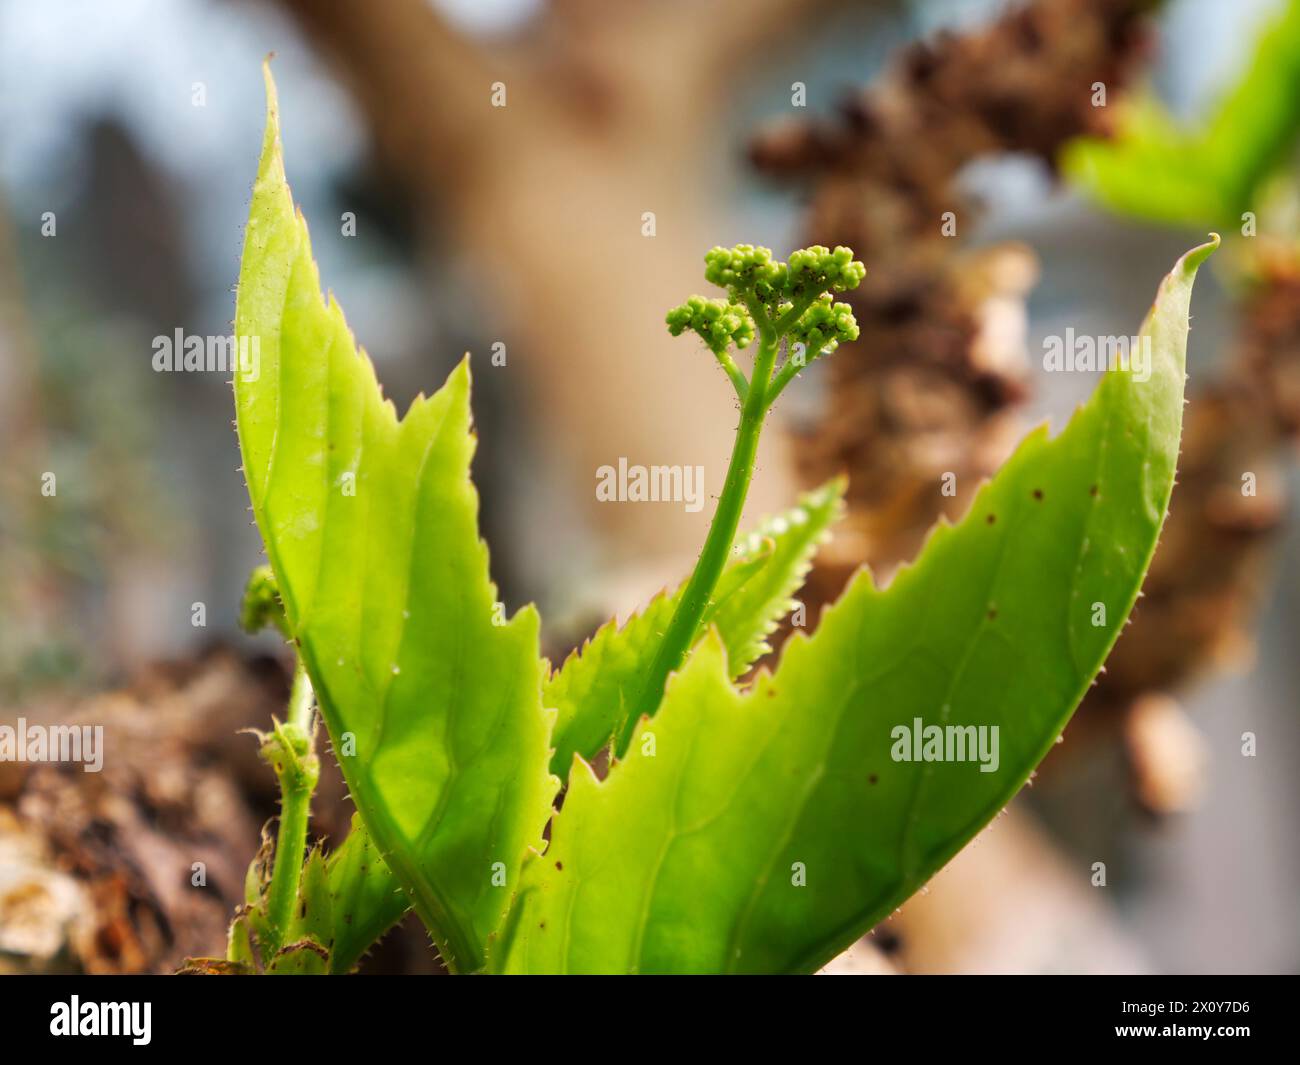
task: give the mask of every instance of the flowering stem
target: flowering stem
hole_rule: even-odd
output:
[[[780,339],[764,320],[753,373],[742,408],[741,418],[724,484],[707,537],[691,577],[681,597],[616,743],[615,752],[621,758],[641,717],[653,714],[662,698],[668,675],[680,668],[692,644],[733,545],[753,473],[758,443],[769,403],[767,392]]]
[[[741,419],[724,484],[704,546],[655,654],[614,738],[614,756],[622,758],[642,717],[653,715],[662,700],[669,675],[679,669],[697,638],[702,621],[728,560],[752,478],[762,423],[774,400],[808,359],[787,357],[785,364],[773,379],[778,352],[784,340],[789,351],[813,351],[813,358],[859,335],[849,304],[834,302],[831,293],[856,289],[866,269],[852,258],[852,249],[816,246],[793,253],[788,264],[773,260],[769,249],[737,244],[733,249],[713,248],[705,257],[705,278],[728,292],[725,300],[693,296],[667,313],[666,322],[673,337],[692,330],[702,339],[732,381],[741,402]],[[751,377],[747,381],[728,351],[747,348],[756,336],[759,342]]]

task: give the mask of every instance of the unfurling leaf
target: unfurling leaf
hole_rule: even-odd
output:
[[[767,520],[737,543],[696,639],[702,638],[709,624],[716,625],[726,646],[733,676],[744,674],[757,658],[771,649],[765,641],[791,607],[791,596],[803,582],[816,548],[842,510],[843,482],[836,480],[805,496],[795,507]],[[557,710],[551,771],[566,779],[575,753],[590,761],[606,746],[625,720],[628,704],[655,653],[685,585],[670,595],[662,594],[620,628],[612,621],[606,624],[545,683],[544,704]]]

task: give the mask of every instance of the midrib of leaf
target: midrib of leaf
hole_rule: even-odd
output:
[[[641,951],[660,872],[677,834],[678,814],[678,805],[681,787],[689,761],[689,756],[683,759],[676,777],[672,798],[668,808],[668,820],[671,827],[664,837],[664,841],[660,847],[647,885],[643,893],[641,915],[637,925],[636,937],[632,945],[629,957],[630,971],[637,974],[640,970]]]
[[[816,768],[812,770],[793,807],[794,813],[779,836],[777,846],[772,848],[770,857],[754,882],[754,887],[744,905],[735,926],[727,949],[726,962],[728,975],[737,971],[733,961],[740,957],[739,947],[763,890],[770,881],[776,865],[786,847],[793,838],[796,830],[803,818],[808,804],[824,777],[828,753],[835,747],[843,726],[844,712],[850,701],[846,696],[840,703],[835,715],[836,721],[822,756]],[[860,690],[860,684],[854,684],[854,691]],[[769,744],[775,741],[776,735],[775,731]]]
[[[1071,590],[1071,600],[1077,602],[1080,591],[1080,576],[1082,572],[1086,547],[1090,544],[1094,525],[1098,512],[1098,498],[1091,495],[1088,515],[1085,519],[1075,562],[1075,580]],[[1103,479],[1101,473],[1109,445],[1110,435],[1114,431],[1115,419],[1108,408],[1102,415],[1104,428],[1098,437],[1095,462],[1093,466],[1093,484],[1101,485]],[[1077,610],[1069,613],[1069,645],[1076,674],[1082,675],[1084,671],[1078,659],[1078,633],[1079,618]]]

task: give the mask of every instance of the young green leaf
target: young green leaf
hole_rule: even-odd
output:
[[[558,782],[547,773],[550,721],[542,707],[537,613],[529,606],[507,621],[497,602],[477,524],[477,496],[468,476],[472,452],[468,367],[462,361],[435,395],[418,397],[402,420],[382,397],[371,362],[357,349],[336,300],[323,300],[304,220],[294,210],[283,168],[274,87],[267,71],[268,120],[246,236],[236,311],[236,336],[259,355],[234,375],[238,428],[248,488],[289,624],[316,691],[337,757],[367,828],[454,970],[481,969],[487,940],[504,915],[524,853],[540,841]]]
[[[696,639],[703,638],[707,624],[716,624],[726,646],[733,676],[745,673],[758,657],[770,650],[765,639],[791,607],[791,595],[803,582],[816,549],[831,523],[841,514],[844,484],[838,479],[803,497],[796,506],[768,520],[738,542]],[[662,594],[620,628],[612,621],[603,626],[581,650],[572,654],[544,685],[544,704],[557,710],[551,771],[567,779],[575,752],[590,761],[604,748],[625,718],[631,698],[653,656],[682,594],[683,584],[671,596]]]
[[[313,848],[303,866],[282,949],[274,950],[265,913],[274,841],[264,828],[262,849],[250,865],[245,884],[246,900],[230,926],[226,959],[189,959],[186,971],[211,971],[214,965],[225,971],[253,974],[264,970],[269,973],[346,974],[354,970],[361,957],[410,910],[410,902],[374,847],[359,816],[354,816],[351,831],[344,844],[325,858],[319,846]]]
[[[797,505],[762,522],[758,530],[741,539],[735,550],[740,558],[755,557],[770,543],[770,556],[754,578],[727,593],[720,582],[712,610],[705,613],[704,626],[716,625],[724,644],[732,678],[745,674],[758,659],[772,650],[766,638],[774,632],[780,620],[796,606],[791,597],[803,584],[818,546],[826,539],[828,527],[842,515],[845,480],[839,478],[802,497]]]
[[[1066,146],[1061,168],[1074,182],[1112,210],[1163,223],[1240,225],[1242,212],[1260,209],[1256,200],[1263,181],[1282,163],[1300,135],[1300,0],[1291,0],[1283,13],[1263,31],[1239,81],[1227,92],[1201,128],[1181,128],[1153,97],[1139,97],[1120,106],[1118,134],[1112,139],[1081,138]]]
[[[1155,547],[1171,493],[1179,445],[1190,293],[1196,268],[1218,244],[1218,237],[1184,256],[1163,284],[1143,329],[1152,359],[1150,380],[1111,371],[1058,438],[1034,431],[976,499],[961,524],[936,527],[919,559],[882,591],[861,571],[809,639],[798,633],[788,642],[775,674],[761,673],[748,692],[732,687],[721,641],[712,633],[671,681],[657,716],[634,732],[628,756],[601,781],[584,768],[574,772],[546,854],[529,859],[520,894],[492,960],[494,969],[509,972],[812,972],[880,921],[923,884],[1006,804],[1055,742],[1125,623]],[[928,726],[940,726],[940,749],[913,745]]]
[[[352,971],[365,953],[409,911],[411,902],[371,841],[360,816],[354,816],[350,832],[343,844],[329,855],[326,863],[332,922],[329,972],[342,975]]]
[[[354,815],[352,829],[342,846],[325,858],[320,847],[313,848],[304,865],[295,910],[288,931],[286,948],[270,961],[267,972],[347,974],[355,968],[363,955],[410,910],[410,903],[393,874],[387,869],[359,817]]]

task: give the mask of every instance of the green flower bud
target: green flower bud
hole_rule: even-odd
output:
[[[855,340],[859,337],[859,329],[850,306],[846,303],[834,303],[829,293],[823,293],[800,317],[787,333],[791,343],[803,343],[810,358],[833,351],[840,343]]]
[[[280,631],[282,635],[288,637],[288,627],[275,578],[269,565],[263,564],[253,570],[248,580],[240,607],[239,624],[247,633],[254,633],[271,624]]]
[[[665,316],[670,334],[677,336],[690,329],[702,339],[731,378],[742,401],[748,393],[748,381],[728,353],[729,348],[745,349],[761,331],[765,344],[774,345],[784,337],[791,344],[802,344],[811,359],[835,349],[842,342],[857,339],[859,330],[848,303],[834,303],[831,293],[856,289],[865,275],[865,268],[847,247],[828,248],[818,245],[792,252],[788,263],[774,260],[770,249],[740,243],[731,248],[715,247],[705,254],[705,279],[727,291],[725,300],[693,296]],[[772,363],[767,361],[765,373],[770,373]]]
[[[721,352],[732,346],[742,350],[754,339],[754,325],[744,307],[726,300],[692,296],[684,303],[668,312],[666,322],[671,335],[678,336],[687,330],[695,331],[712,351]]]

